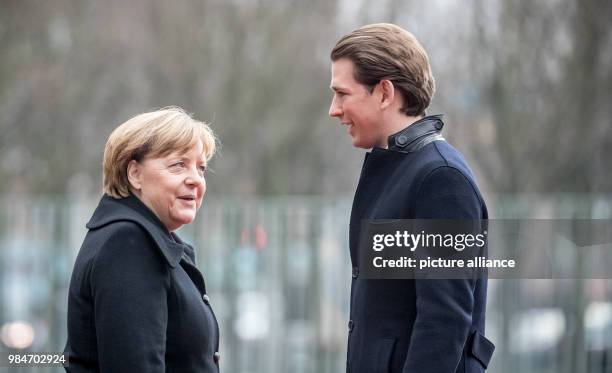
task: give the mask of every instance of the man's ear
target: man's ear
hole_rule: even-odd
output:
[[[395,95],[395,90],[393,84],[390,80],[384,79],[378,83],[381,94],[381,109],[385,109],[390,106],[393,102]]]
[[[141,177],[142,179],[141,165],[135,160],[131,160],[128,164],[127,168],[127,172],[128,180],[130,185],[134,190],[139,191],[142,186],[142,182]]]

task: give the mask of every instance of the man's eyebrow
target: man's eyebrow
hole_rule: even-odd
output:
[[[332,85],[331,87],[330,85],[330,89],[334,91],[343,90],[345,89],[342,87],[340,87]]]

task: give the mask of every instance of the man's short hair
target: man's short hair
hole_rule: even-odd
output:
[[[138,115],[128,120],[116,128],[108,138],[105,148],[103,160],[103,188],[105,193],[115,198],[127,197],[130,192],[130,186],[127,175],[128,164],[132,160],[140,161],[147,157],[155,157],[164,156],[176,151],[188,151],[196,144],[198,139],[202,141],[204,157],[208,161],[214,155],[216,146],[216,139],[208,124],[194,119],[182,109],[178,107],[169,107]]]
[[[343,58],[347,58],[353,62],[355,69],[355,80],[368,87],[371,92],[376,84],[385,79],[390,80],[396,89],[401,92],[403,99],[403,104],[400,110],[405,114],[411,116],[425,115],[425,110],[429,105],[435,90],[435,84],[427,54],[422,46],[412,34],[396,25],[385,23],[377,23],[364,26],[342,37],[336,44],[331,53],[331,60],[336,61]]]

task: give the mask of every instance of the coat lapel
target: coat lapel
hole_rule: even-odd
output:
[[[159,249],[168,263],[172,268],[176,267],[180,261],[184,251],[183,243],[174,242],[170,234],[159,220],[150,209],[143,204],[138,198],[132,195],[125,198],[117,199],[105,195],[101,200],[92,217],[86,225],[88,229],[92,230],[100,228],[114,222],[123,221],[130,221],[139,225],[144,228],[156,244]]]

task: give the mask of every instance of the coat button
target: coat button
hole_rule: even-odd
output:
[[[202,297],[204,302],[207,304],[211,303],[210,302],[210,300],[208,296],[208,295],[204,294]]]
[[[359,268],[355,266],[355,267],[352,268],[352,278],[357,278],[359,274]]]
[[[214,362],[218,364],[220,360],[220,354],[217,350],[213,355]]]
[[[354,324],[353,320],[349,320],[348,324],[348,328],[349,332],[353,332],[352,331],[354,328]]]
[[[406,145],[408,141],[408,139],[405,135],[401,135],[396,138],[396,143],[397,145],[402,147]]]

